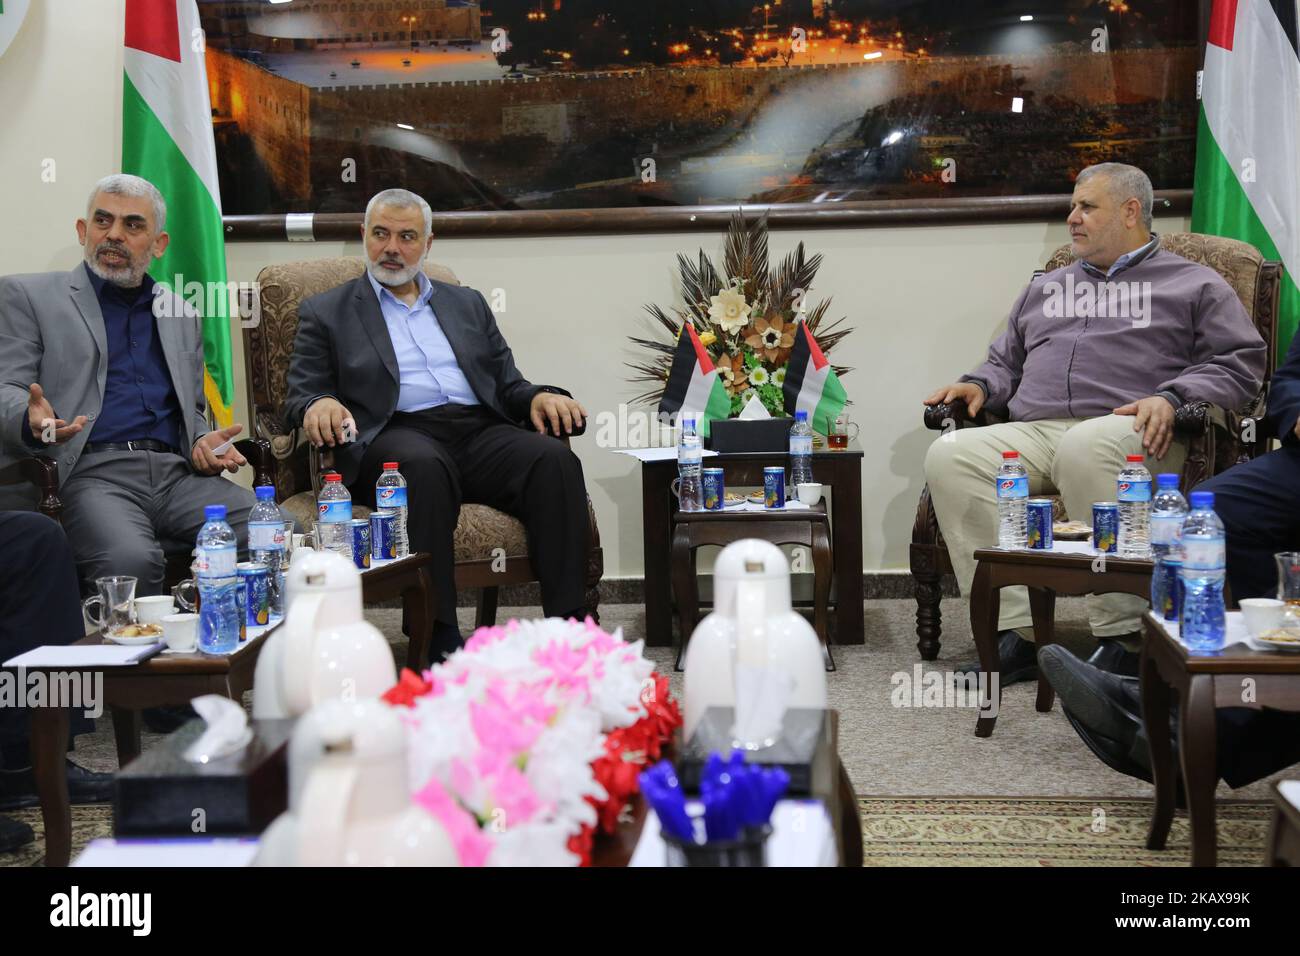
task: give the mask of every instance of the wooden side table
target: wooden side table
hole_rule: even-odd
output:
[[[756,538],[778,545],[802,545],[811,548],[814,568],[814,626],[821,643],[825,669],[834,672],[835,666],[830,649],[830,626],[829,603],[833,564],[826,507],[823,499],[810,509],[793,509],[675,512],[673,518],[673,586],[679,616],[681,636],[675,667],[680,672],[687,643],[699,620],[699,601],[696,556],[697,548],[707,545],[724,546],[746,538]]]
[[[1148,734],[1156,793],[1147,849],[1164,849],[1174,813],[1176,777],[1170,720],[1171,705],[1178,706],[1178,747],[1187,802],[1192,846],[1192,866],[1216,865],[1215,792],[1218,779],[1216,709],[1231,707],[1300,711],[1300,655],[1256,650],[1235,643],[1214,656],[1195,656],[1176,637],[1177,625],[1158,619],[1148,612],[1143,619],[1144,637],[1140,667],[1143,722]],[[1230,633],[1241,625],[1239,612],[1228,612]]]
[[[865,453],[855,440],[844,451],[814,450],[812,457],[814,479],[831,490],[831,539],[833,552],[837,642],[841,644],[864,644],[861,465]],[[647,646],[672,646],[671,538],[673,529],[672,516],[677,503],[669,488],[678,471],[675,459],[642,462],[642,518]],[[788,455],[783,452],[724,453],[704,458],[703,467],[723,467],[728,488],[744,486],[762,487],[764,466],[788,466]]]
[[[1054,641],[1055,598],[1058,594],[1070,596],[1109,593],[1126,593],[1149,598],[1153,563],[1149,560],[1121,558],[1108,554],[1100,568],[1088,542],[1061,542],[1052,551],[979,549],[975,553],[977,566],[970,593],[970,622],[982,672],[1000,672],[997,642],[1001,587],[1020,585],[1028,587],[1036,646],[1044,647]],[[995,729],[997,710],[987,692],[981,700],[975,736],[988,737]],[[1055,694],[1045,677],[1040,674],[1035,708],[1040,712],[1051,711]],[[998,695],[1000,704],[1002,687],[999,680]]]
[[[141,753],[141,710],[151,707],[182,705],[203,694],[218,693],[238,702],[252,686],[257,659],[272,626],[231,655],[161,654],[132,667],[103,668],[103,705],[112,710],[119,767],[124,767]],[[68,866],[71,846],[71,817],[64,760],[68,736],[69,710],[61,707],[31,708],[30,737],[34,773],[45,829],[47,866]],[[362,572],[363,604],[401,597],[412,634],[407,663],[422,667],[431,638],[434,600],[429,569],[431,556],[421,552],[399,560],[386,562]],[[79,643],[100,643],[102,639],[95,633]]]

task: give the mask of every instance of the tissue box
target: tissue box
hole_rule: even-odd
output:
[[[296,720],[251,720],[254,738],[243,751],[205,764],[188,763],[182,754],[200,736],[206,724],[196,719],[187,723],[119,772],[115,779],[114,830],[116,837],[258,834],[288,808],[288,745]]]
[[[825,800],[835,793],[837,760],[830,711],[818,709],[790,709],[785,713],[781,735],[774,745],[761,751],[746,753],[746,762],[761,765],[780,765],[790,776],[788,795],[816,797]],[[679,780],[688,794],[697,792],[704,763],[710,753],[716,751],[727,757],[732,749],[733,708],[708,708],[675,763]]]
[[[707,446],[716,452],[788,452],[789,432],[794,420],[786,417],[773,419],[746,420],[730,419],[710,422],[710,434]]]

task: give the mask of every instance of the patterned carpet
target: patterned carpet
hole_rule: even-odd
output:
[[[864,835],[864,865],[873,866],[1188,866],[1191,854],[1186,813],[1177,813],[1165,851],[1144,849],[1151,810],[1151,801],[1142,799],[858,797]],[[1217,808],[1218,866],[1261,866],[1271,815],[1270,803],[1220,801]]]
[[[1186,814],[1177,814],[1165,852],[1148,851],[1144,848],[1151,802],[1137,799],[988,798],[858,797],[864,836],[865,866],[1188,866],[1190,856]],[[1271,815],[1270,803],[1218,803],[1219,866],[1257,866],[1261,863]],[[73,808],[73,858],[92,838],[112,836],[112,809],[108,804]],[[37,831],[37,841],[15,853],[0,854],[0,866],[39,866],[43,860],[43,836],[38,809],[10,812]]]

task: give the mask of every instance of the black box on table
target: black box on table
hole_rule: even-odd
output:
[[[786,711],[780,736],[773,746],[760,751],[745,751],[746,762],[763,766],[782,766],[790,776],[788,796],[812,796],[824,799],[835,792],[837,765],[830,710],[797,708]],[[711,752],[718,751],[726,760],[732,751],[734,712],[733,708],[709,708],[705,712],[690,739],[686,742],[676,763],[677,775],[687,793],[697,793],[705,761]]]
[[[288,807],[288,743],[297,720],[250,720],[255,737],[242,751],[201,765],[184,760],[184,752],[200,737],[206,725],[202,720],[191,720],[118,773],[115,780],[114,827],[115,837],[244,835],[260,833]]]
[[[788,452],[789,442],[789,432],[794,420],[790,418],[773,418],[769,419],[747,420],[729,419],[710,422],[710,434],[706,447],[718,452]]]

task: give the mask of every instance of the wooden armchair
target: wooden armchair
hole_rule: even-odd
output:
[[[257,276],[256,322],[243,330],[249,400],[257,436],[268,440],[273,455],[272,475],[279,503],[306,527],[316,515],[315,501],[324,473],[333,470],[329,450],[317,451],[297,428],[289,431],[280,414],[287,391],[287,372],[296,334],[299,302],[361,276],[365,267],[361,257],[341,257],[266,266]],[[526,529],[518,519],[482,504],[463,504],[454,537],[456,589],[479,588],[477,622],[479,626],[494,624],[500,587],[537,581],[529,556]],[[590,544],[587,568],[586,604],[593,617],[598,619],[599,583],[604,571],[596,517],[588,499]],[[455,275],[444,266],[426,263],[424,272],[431,278],[458,285]],[[493,559],[499,547],[504,550],[505,562]],[[363,517],[369,509],[354,505],[354,513]],[[567,435],[558,438],[568,444]]]
[[[59,493],[59,476],[56,461],[43,455],[34,455],[0,469],[0,486],[31,484],[37,491],[36,510],[59,522],[64,508]],[[270,442],[254,437],[238,440],[234,445],[248,461],[254,472],[255,484],[271,484],[273,457]],[[188,551],[166,554],[165,581],[168,587],[190,576],[192,556]]]
[[[1172,233],[1161,236],[1160,247],[1216,270],[1232,286],[1265,342],[1268,359],[1261,393],[1244,409],[1222,409],[1207,402],[1187,403],[1175,413],[1175,435],[1189,444],[1180,484],[1184,494],[1207,478],[1244,459],[1252,458],[1268,450],[1268,439],[1263,420],[1268,384],[1275,370],[1279,297],[1283,265],[1265,259],[1253,246],[1237,240],[1191,233]],[[940,650],[941,620],[941,577],[954,569],[927,488],[921,491],[909,554],[917,608],[918,650],[924,660],[935,660]],[[1002,420],[984,409],[974,418],[969,418],[964,402],[926,407],[923,420],[928,429],[978,427]],[[1068,244],[1058,249],[1036,276],[1066,265],[1072,260]],[[1052,493],[1056,520],[1066,517],[1060,496]]]

